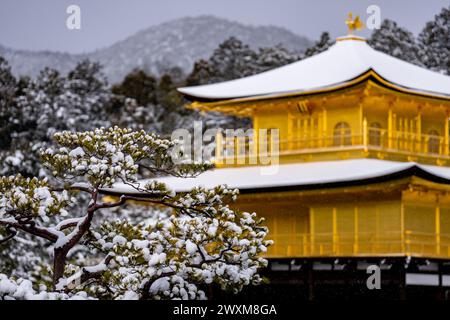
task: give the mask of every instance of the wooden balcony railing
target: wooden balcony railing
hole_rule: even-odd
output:
[[[352,233],[335,235],[322,233],[316,234],[277,234],[273,235],[269,234],[269,238],[274,240],[274,245],[270,247],[266,256],[270,258],[297,257],[339,257],[362,256],[410,256],[436,258],[450,258],[450,234],[441,235],[429,233],[418,233],[410,231],[403,232],[383,232],[382,234],[370,233]]]
[[[384,149],[388,149],[411,152],[412,153],[440,156],[449,156],[449,146],[446,142],[443,136],[430,135],[410,133],[410,132],[393,131],[390,137],[387,129],[369,128],[367,134],[368,134],[367,143],[369,147]]]
[[[419,134],[409,132],[395,131],[390,132],[385,129],[365,127],[362,133],[354,134],[345,129],[335,131],[333,135],[309,135],[292,137],[287,139],[279,139],[275,136],[268,136],[266,140],[256,139],[252,136],[240,137],[227,137],[217,136],[216,141],[216,161],[222,161],[228,158],[248,158],[278,154],[280,156],[299,153],[309,153],[360,148],[371,150],[391,152],[399,152],[414,156],[414,155],[431,157],[436,158],[449,158],[449,148],[448,139],[442,136]]]

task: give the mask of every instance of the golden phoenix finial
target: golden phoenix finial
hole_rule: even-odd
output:
[[[364,25],[359,16],[357,16],[354,18],[353,19],[353,14],[351,11],[348,15],[348,19],[346,20],[346,24],[348,27],[350,36],[354,31],[358,30],[362,30],[364,27]]]

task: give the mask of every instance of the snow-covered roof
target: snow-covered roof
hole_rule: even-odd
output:
[[[343,184],[348,185],[352,183],[366,183],[383,179],[391,180],[405,176],[419,176],[442,183],[450,183],[450,168],[425,165],[409,162],[396,162],[372,159],[357,159],[353,160],[347,160],[324,162],[301,163],[280,165],[276,167],[251,167],[216,169],[206,172],[195,178],[184,178],[166,177],[155,180],[165,183],[170,189],[176,192],[184,192],[200,186],[210,189],[218,185],[226,185],[230,188],[236,188],[245,193],[260,190],[293,189],[324,187]],[[121,194],[138,193],[132,187],[118,183],[114,188],[104,190],[104,193]],[[144,180],[141,185],[145,184]]]
[[[292,93],[301,93],[338,87],[359,77],[371,71],[375,73],[391,84],[419,93],[442,97],[450,99],[450,77],[416,66],[373,49],[369,46],[363,38],[349,37],[342,37],[329,49],[312,57],[263,73],[231,81],[207,85],[179,88],[180,92],[195,99],[218,100],[232,99],[262,96],[269,96]]]

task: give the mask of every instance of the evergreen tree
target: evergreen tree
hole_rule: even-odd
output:
[[[14,100],[17,90],[17,82],[15,78],[11,73],[11,69],[8,63],[4,58],[0,56],[0,149],[4,149],[9,147],[11,141],[10,134],[13,124],[9,120],[14,102]]]
[[[165,75],[169,75],[172,80],[173,83],[178,84],[184,83],[185,79],[186,79],[186,75],[183,70],[180,67],[176,66],[175,67],[165,68],[162,70],[164,71],[159,74]]]
[[[210,61],[202,59],[195,63],[192,71],[186,79],[186,86],[194,86],[208,84],[212,83],[214,78],[217,76],[218,72],[214,67]]]
[[[301,55],[293,53],[288,50],[281,45],[276,45],[278,46],[265,48],[260,48],[257,57],[256,63],[258,70],[258,72],[262,72],[278,68],[283,66],[297,61],[301,59]]]
[[[137,184],[137,172],[141,166],[152,172],[155,176],[168,175],[179,178],[194,177],[211,168],[209,163],[178,162],[172,157],[179,146],[154,134],[114,127],[79,133],[67,131],[55,134],[54,138],[57,145],[42,152],[43,165],[57,178],[58,183],[52,184],[47,179],[25,178],[19,175],[0,177],[0,245],[15,240],[22,235],[29,235],[47,243],[52,254],[43,264],[37,275],[30,271],[24,278],[17,280],[0,272],[0,299],[126,299],[177,299],[190,300],[207,298],[204,290],[213,284],[225,291],[237,293],[250,284],[256,285],[263,282],[258,271],[268,264],[261,256],[273,242],[265,239],[268,231],[256,214],[233,210],[228,203],[235,201],[239,191],[220,186],[210,190],[200,187],[181,194],[174,193],[166,184],[154,180]],[[144,203],[166,209],[165,213],[156,215],[152,221],[135,223],[131,220],[105,219],[100,213],[114,208],[119,209],[132,202]],[[122,182],[133,190],[129,193],[118,194],[118,199],[106,199],[101,195],[102,190],[113,187],[116,182]],[[80,193],[85,194],[89,200],[81,213],[72,210],[73,196]],[[70,254],[78,247],[86,248],[85,256],[70,260]]]
[[[177,109],[181,106],[182,102],[176,90],[178,86],[174,82],[172,78],[169,74],[163,74],[158,83],[157,90],[158,103],[160,104],[169,112],[175,111]]]
[[[8,117],[8,122],[14,124],[14,129],[10,131],[8,137],[12,140],[11,148],[0,153],[0,159],[2,163],[0,170],[1,174],[10,174],[14,172],[19,172],[25,176],[44,175],[40,165],[38,153],[40,149],[52,143],[52,137],[55,132],[61,130],[70,130],[75,131],[93,129],[94,127],[109,126],[108,111],[114,100],[106,81],[102,74],[100,65],[86,60],[81,62],[65,77],[61,76],[57,71],[48,68],[44,69],[34,81],[23,81],[18,84],[22,86],[20,95],[16,96]]]
[[[208,60],[200,60],[196,62],[192,71],[186,80],[186,85],[191,86],[215,83],[242,78],[280,67],[293,62],[300,60],[301,56],[291,52],[280,45],[274,47],[260,48],[257,53],[248,46],[237,39],[232,37],[221,43]]]
[[[208,60],[200,60],[195,63],[193,70],[186,80],[186,85],[191,86],[215,83],[242,78],[280,67],[299,60],[300,56],[287,50],[280,45],[270,48],[261,48],[256,52],[236,38],[232,37],[220,44]],[[206,123],[206,127],[239,128],[249,128],[252,122],[248,119],[243,119],[216,113],[208,113],[202,116]]]
[[[98,63],[85,60],[77,64],[75,68],[69,73],[64,84],[63,93],[57,97],[57,106],[58,122],[65,124],[58,128],[60,130],[67,130],[78,131],[91,130],[97,127],[106,127],[111,125],[108,119],[108,110],[112,102],[113,97],[107,81],[102,71],[102,66]]]
[[[157,103],[157,97],[156,93],[157,85],[157,81],[154,76],[149,75],[142,70],[136,69],[129,74],[128,74],[120,84],[113,87],[111,91],[115,94],[120,95],[131,98],[136,100],[139,105],[144,106]]]
[[[128,127],[134,129],[140,129],[157,132],[161,134],[169,134],[176,128],[184,127],[189,128],[192,126],[186,122],[193,122],[192,116],[193,112],[184,108],[185,102],[183,98],[177,91],[177,87],[184,85],[179,82],[182,75],[178,68],[170,68],[159,80],[147,74],[142,70],[136,70],[127,76],[122,83],[113,87],[113,92],[117,94],[116,99],[118,99],[117,106],[111,119],[112,123],[116,125]]]
[[[256,52],[251,49],[248,45],[244,44],[239,40],[237,38],[231,37],[220,45],[214,52],[210,59],[210,63],[217,72],[216,77],[210,80],[216,82],[237,79],[258,73],[258,68],[256,64],[257,56]]]
[[[333,45],[334,42],[332,41],[329,33],[324,31],[321,35],[319,40],[310,48],[309,48],[305,51],[304,58],[307,58],[320,53],[326,50]]]
[[[420,34],[418,39],[420,48],[420,56],[424,65],[433,70],[447,74],[450,74],[450,7],[446,8],[443,8],[441,12],[437,15],[435,17],[433,21],[428,22],[423,30]]]
[[[418,46],[413,34],[407,30],[398,26],[396,22],[387,19],[382,22],[381,28],[374,31],[369,41],[369,45],[376,50],[383,52],[392,56],[417,65],[421,65]]]

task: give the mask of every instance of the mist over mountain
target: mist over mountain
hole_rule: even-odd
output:
[[[115,83],[119,81],[134,68],[140,68],[150,73],[158,75],[172,67],[180,67],[186,74],[192,69],[194,62],[202,58],[208,58],[217,46],[232,35],[255,49],[262,47],[270,47],[280,44],[291,51],[300,53],[313,44],[307,37],[299,36],[284,28],[273,26],[251,26],[212,16],[197,16],[178,19],[150,27],[110,46],[85,54],[73,54],[45,51],[14,50],[0,45],[0,54],[10,62],[14,75],[26,75],[34,77],[45,67],[50,67],[56,69],[62,73],[66,73],[74,67],[77,61],[88,58],[94,61],[99,61],[104,67],[104,71],[110,82]]]

